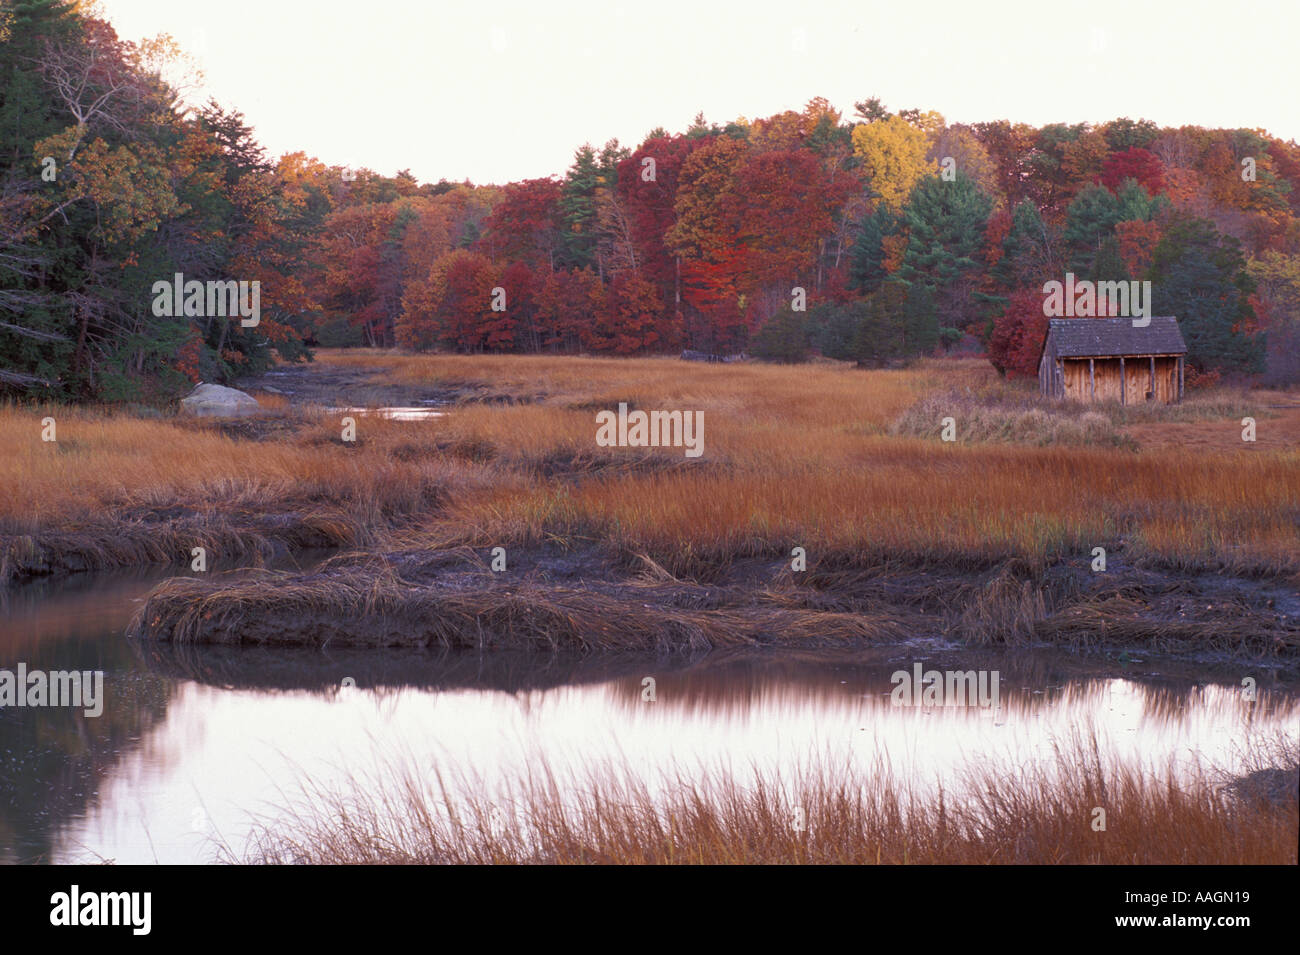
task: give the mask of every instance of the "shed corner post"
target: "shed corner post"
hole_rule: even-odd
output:
[[[1179,401],[1183,400],[1184,394],[1184,369],[1185,355],[1180,355],[1178,359],[1178,397]]]

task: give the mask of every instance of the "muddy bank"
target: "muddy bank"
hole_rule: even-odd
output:
[[[471,383],[422,387],[382,381],[385,368],[311,363],[281,365],[260,375],[239,380],[235,386],[246,391],[261,391],[284,396],[291,405],[380,407],[385,406],[420,406],[435,408],[474,403],[505,404],[525,404],[540,400],[544,395],[504,392],[486,383]]]
[[[193,548],[204,548],[207,566],[261,566],[304,551],[358,546],[371,538],[371,531],[343,508],[284,511],[271,502],[266,510],[179,506],[119,512],[96,519],[79,521],[63,529],[35,534],[0,534],[0,587],[36,577],[52,577],[75,573],[191,563]]]
[[[815,649],[872,646],[925,638],[979,646],[1054,646],[1130,656],[1138,652],[1208,662],[1245,661],[1287,671],[1300,667],[1300,599],[1293,582],[1198,574],[1183,575],[1131,567],[1096,575],[1067,562],[1037,569],[1017,559],[983,570],[815,567],[793,574],[785,561],[738,561],[707,582],[670,577],[655,563],[591,548],[577,551],[539,549],[513,557],[509,573],[492,573],[481,555],[465,551],[408,551],[385,556],[353,554],[336,557],[312,574],[261,572],[234,579],[174,579],[155,588],[130,625],[129,635],[146,641],[253,646],[460,648],[494,650],[703,652],[720,648],[793,647]]]

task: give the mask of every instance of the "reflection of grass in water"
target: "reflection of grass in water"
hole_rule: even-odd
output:
[[[745,657],[721,651],[682,671],[660,670],[649,664],[641,672],[609,682],[605,690],[612,704],[627,712],[644,709],[642,680],[647,674],[656,677],[656,705],[710,717],[745,715],[759,699],[780,705],[813,701],[823,706],[859,705],[858,700],[889,710],[894,671],[912,672],[912,662],[897,662],[868,668],[845,662],[843,669],[830,666],[835,657],[792,651],[781,657]],[[1017,657],[968,655],[952,659],[923,661],[924,671],[966,671],[984,669],[1000,674],[999,704],[1005,713],[1028,716],[1055,705],[1101,705],[1116,679],[1125,679],[1127,688],[1139,696],[1143,717],[1159,725],[1182,724],[1197,710],[1209,710],[1222,718],[1273,721],[1300,718],[1300,698],[1287,689],[1260,688],[1254,701],[1241,700],[1241,687],[1210,682],[1190,685],[1157,683],[1111,673],[1093,676],[1098,664],[1087,659],[1038,661]]]
[[[959,788],[922,795],[880,763],[864,774],[815,760],[788,775],[739,776],[717,767],[689,775],[680,769],[647,781],[626,765],[607,764],[565,777],[540,761],[496,790],[460,771],[423,774],[409,762],[349,776],[336,788],[305,779],[281,815],[258,819],[243,853],[222,846],[224,860],[275,863],[617,863],[1296,864],[1300,809],[1294,784],[1300,757],[1296,739],[1279,736],[1253,744],[1243,754],[1243,768],[1270,766],[1293,783],[1286,794],[1227,784],[1224,770],[1195,765],[1179,771],[1110,764],[1101,756],[1095,736],[1078,734],[1046,763],[1015,769],[974,762],[961,770]],[[1105,809],[1105,831],[1093,829],[1098,809]]]

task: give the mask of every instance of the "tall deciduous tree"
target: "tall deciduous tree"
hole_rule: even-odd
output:
[[[883,203],[893,209],[900,209],[905,203],[916,185],[922,178],[938,169],[937,164],[927,157],[929,143],[925,130],[896,115],[887,118],[857,126],[853,131],[852,138],[854,149],[861,162],[870,187]]]

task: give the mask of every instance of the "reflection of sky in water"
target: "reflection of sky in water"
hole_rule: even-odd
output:
[[[426,407],[405,406],[373,407],[347,407],[327,408],[327,412],[353,414],[365,416],[372,415],[391,420],[406,421],[423,420],[444,417],[447,413]]]
[[[167,709],[166,718],[116,764],[87,815],[60,834],[60,860],[84,859],[89,851],[120,863],[202,861],[212,854],[203,830],[207,821],[237,850],[242,849],[250,811],[272,816],[291,799],[302,773],[320,781],[370,773],[387,756],[411,756],[423,770],[435,766],[478,774],[489,784],[546,760],[561,778],[570,768],[583,772],[609,758],[651,777],[675,766],[727,765],[747,776],[753,766],[791,770],[817,754],[822,765],[869,774],[877,757],[885,754],[894,773],[922,787],[941,779],[951,789],[961,768],[972,764],[1016,767],[1051,756],[1054,741],[1068,747],[1073,731],[1096,728],[1103,756],[1161,766],[1170,759],[1229,766],[1250,735],[1297,730],[1297,708],[1292,699],[1252,713],[1235,688],[1211,685],[1195,691],[1188,705],[1154,704],[1150,687],[1120,679],[1057,683],[1046,699],[1024,685],[1002,686],[1003,709],[894,707],[878,676],[865,693],[835,692],[825,686],[772,677],[755,682],[753,671],[729,694],[727,677],[712,676],[707,701],[672,698],[688,688],[661,679],[655,702],[642,702],[639,678],[513,694],[487,690],[349,690],[333,698],[304,691],[225,690],[182,681]]]

